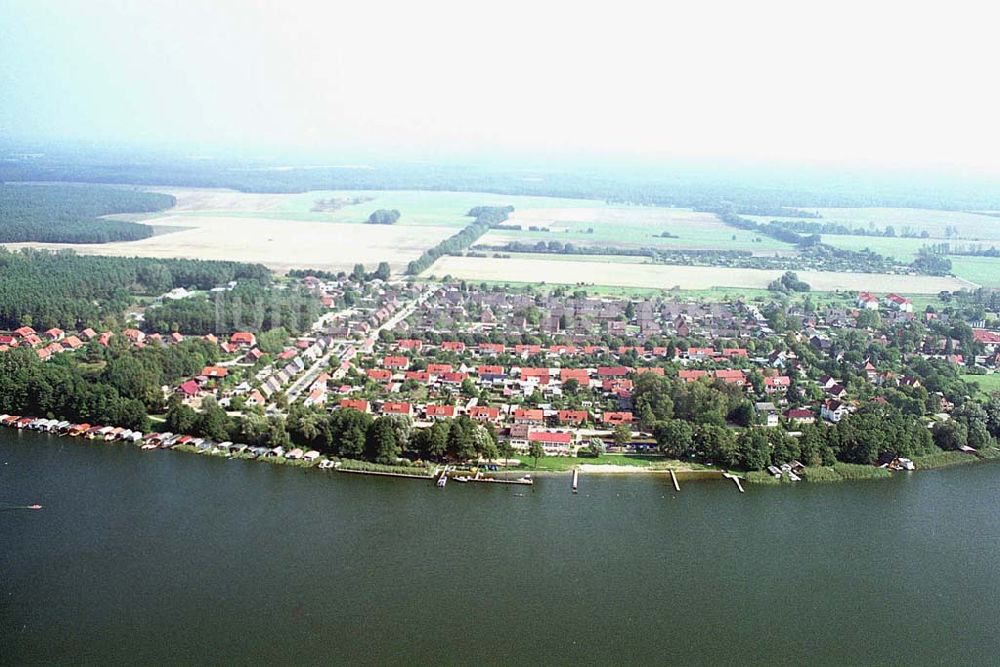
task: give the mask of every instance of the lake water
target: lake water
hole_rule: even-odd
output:
[[[402,664],[649,663],[997,664],[1000,608],[1000,466],[993,463],[898,476],[889,481],[749,489],[741,496],[729,482],[684,483],[676,494],[667,478],[582,476],[579,495],[571,495],[568,477],[543,478],[532,488],[453,484],[437,490],[429,482],[371,478],[95,443],[4,430],[0,432],[0,502],[45,505],[42,511],[0,511],[0,663],[389,663]]]

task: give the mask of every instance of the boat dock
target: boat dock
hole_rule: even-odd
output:
[[[679,492],[680,488],[678,480],[676,475],[673,469],[669,470],[671,478],[675,491]]]
[[[578,482],[579,470],[575,467],[572,474],[572,483],[571,487],[574,494],[578,492]]]
[[[736,475],[731,473],[725,472],[722,477],[733,480],[737,487],[740,493],[744,493],[744,489],[742,486],[740,477]]]

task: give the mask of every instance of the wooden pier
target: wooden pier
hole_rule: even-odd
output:
[[[575,495],[578,491],[578,482],[579,470],[575,467],[572,474],[572,483],[571,485],[572,491]]]
[[[678,480],[676,475],[673,469],[669,470],[671,478],[675,491],[679,492],[680,488]]]
[[[744,493],[744,489],[741,483],[741,478],[734,474],[726,472],[727,473],[723,473],[723,477],[729,479],[733,480],[737,487],[740,493]]]

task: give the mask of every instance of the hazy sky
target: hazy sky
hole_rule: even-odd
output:
[[[994,16],[963,3],[866,2],[605,2],[345,1],[0,0],[0,133],[11,136],[160,142],[180,145],[342,149],[380,154],[517,153],[536,155],[593,154],[658,159],[696,157],[1000,169],[998,53]]]

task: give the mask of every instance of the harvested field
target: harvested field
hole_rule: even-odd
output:
[[[309,222],[248,217],[239,218],[192,215],[159,218],[148,221],[162,231],[175,230],[136,242],[80,245],[66,244],[7,244],[7,248],[36,247],[59,249],[70,248],[81,254],[99,255],[230,260],[262,263],[273,269],[281,271],[291,268],[312,268],[330,270],[349,270],[359,261],[372,271],[378,262],[387,260],[394,271],[402,271],[407,263],[438,242],[454,233],[451,227],[419,227],[347,224],[328,222]]]
[[[719,250],[745,250],[770,253],[793,249],[790,245],[765,236],[736,229],[722,223],[712,214],[683,209],[644,207],[575,207],[568,205],[550,208],[517,209],[504,225],[521,225],[521,230],[493,230],[479,241],[485,245],[501,245],[513,241],[532,243],[543,241],[569,242],[579,246],[642,247]],[[678,238],[662,237],[661,232],[669,232]],[[531,231],[530,227],[543,228],[550,231]]]
[[[560,199],[548,197],[514,196],[474,192],[373,190],[363,191],[314,191],[290,194],[270,194],[244,193],[230,190],[157,187],[154,191],[172,194],[178,199],[178,204],[170,213],[183,215],[208,213],[236,217],[250,216],[308,221],[325,221],[349,223],[364,223],[372,211],[379,209],[397,209],[402,213],[398,225],[445,226],[464,227],[472,220],[465,215],[472,207],[483,205],[501,206],[510,204],[518,210],[559,207],[602,207],[604,202],[593,200]],[[331,211],[314,211],[317,200],[364,198],[362,203],[347,205]]]
[[[781,275],[782,271],[770,270],[666,265],[568,261],[560,259],[500,259],[448,256],[440,259],[422,275],[449,276],[471,280],[504,281],[526,281],[566,284],[586,284],[670,289],[676,287],[681,289],[700,290],[722,287],[762,289]],[[935,294],[944,290],[952,291],[975,286],[971,282],[949,277],[912,276],[878,274],[801,271],[798,275],[818,291],[853,291],[868,290],[909,294]]]

